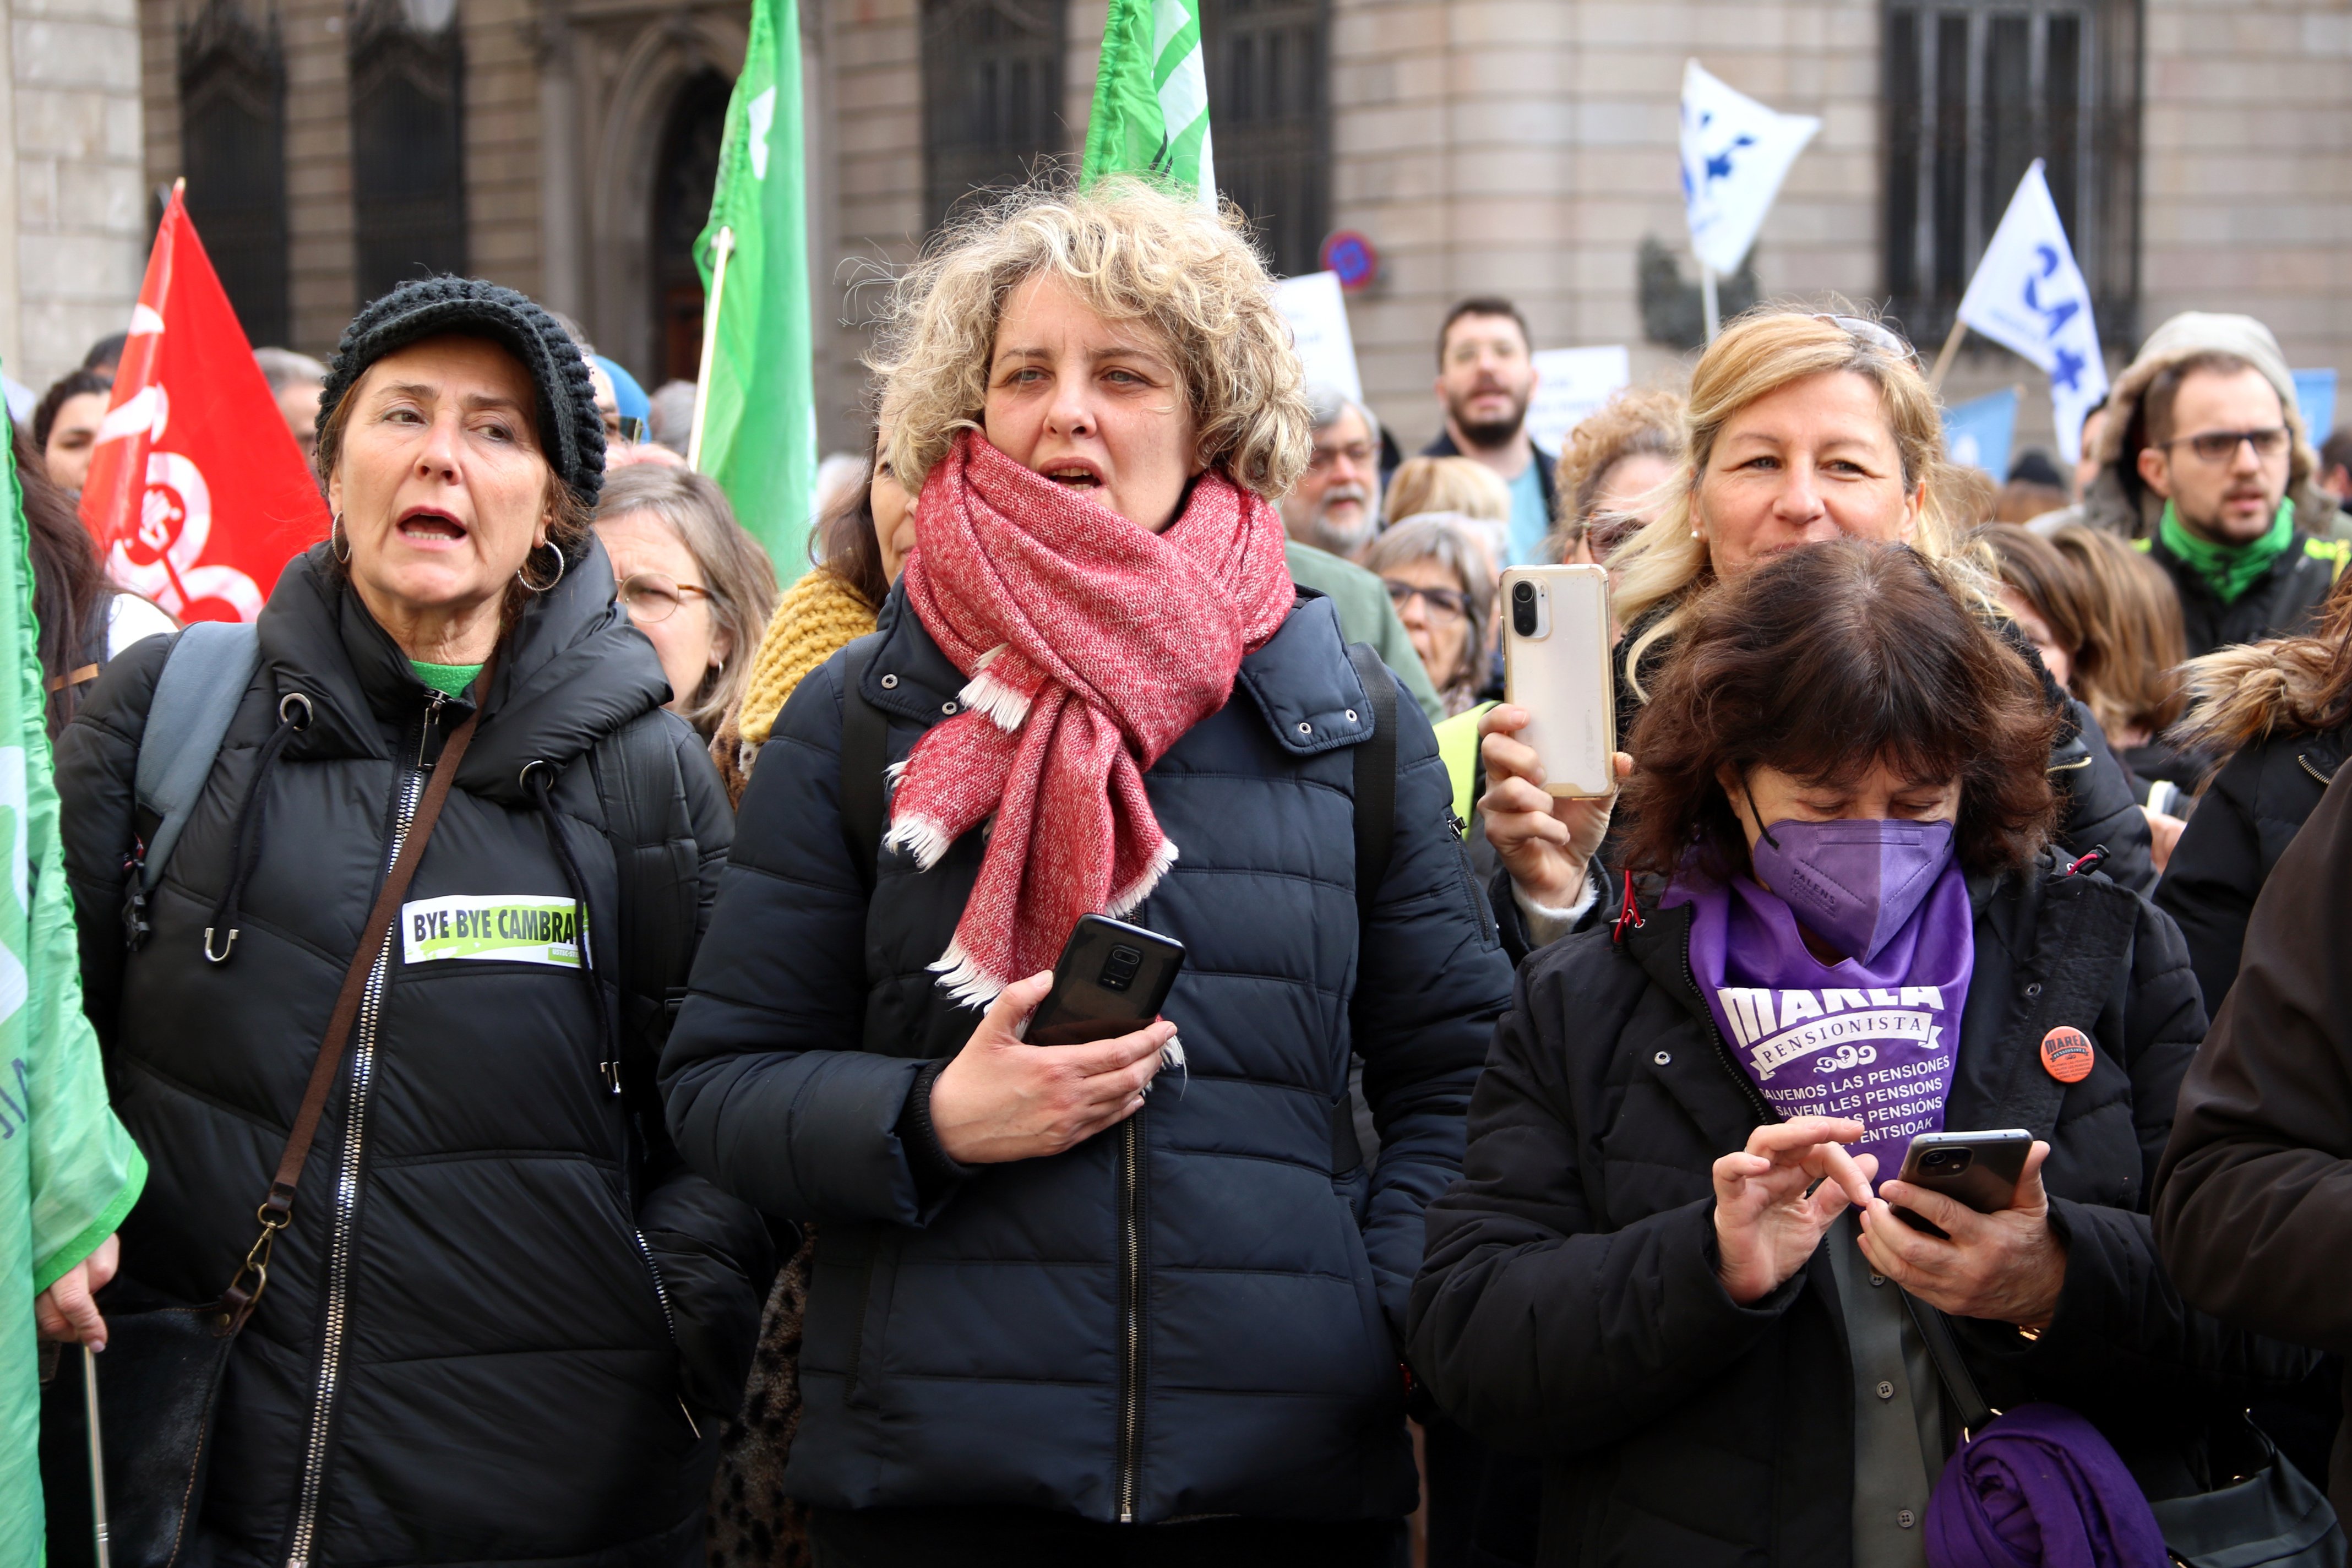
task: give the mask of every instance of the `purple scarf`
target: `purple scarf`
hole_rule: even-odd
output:
[[[1689,957],[1700,991],[1744,1071],[1782,1118],[1818,1114],[1862,1120],[1866,1134],[1850,1151],[1877,1155],[1881,1181],[1895,1176],[1913,1135],[1941,1130],[1973,960],[1973,918],[1963,874],[1953,861],[1917,909],[1866,963],[1853,958],[1825,965],[1806,947],[1790,905],[1744,875],[1724,883],[1686,865],[1671,882],[1661,907],[1693,906]]]
[[[2030,1403],[2005,1413],[1951,1456],[1934,1490],[1927,1516],[1926,1555],[1930,1568],[2138,1568],[2168,1561],[2159,1528],[2143,1494],[2106,1438],[2083,1416],[2061,1405]]]

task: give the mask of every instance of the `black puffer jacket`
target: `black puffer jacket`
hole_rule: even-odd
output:
[[[613,1057],[580,971],[546,961],[411,959],[404,924],[389,942],[379,1002],[363,1009],[256,1315],[236,1345],[222,1403],[203,1528],[219,1563],[529,1563],[599,1568],[697,1561],[719,1408],[731,1412],[755,1331],[769,1249],[758,1215],[680,1166],[649,1106],[635,1120],[599,1070]],[[153,1172],[121,1235],[128,1278],[184,1302],[216,1298],[244,1254],[363,921],[432,760],[469,704],[429,693],[356,596],[325,577],[323,545],[289,567],[259,621],[261,661],[151,907],[152,935],[126,956],[121,919],[137,752],[169,642],[155,638],[115,661],[58,746],[67,863],[79,917],[87,1005],[105,1046],[116,1107]],[[570,900],[572,889],[550,839],[559,830],[587,888],[589,945],[611,1016],[630,1021],[621,1075],[649,1089],[660,981],[622,971],[643,910],[626,905],[604,811],[624,727],[651,726],[675,763],[658,816],[674,826],[643,854],[673,866],[685,918],[699,928],[732,827],[710,763],[688,727],[659,709],[667,690],[653,650],[612,605],[612,569],[599,546],[532,604],[501,646],[484,718],[405,900]],[[229,875],[236,818],[255,787],[264,790],[232,956],[208,964],[200,946]],[[283,693],[307,695],[314,716],[256,785]],[[518,775],[534,759],[553,763],[552,822],[526,795]]]
[[[1412,1362],[1447,1412],[1484,1442],[1545,1459],[1541,1563],[1827,1565],[1850,1562],[1854,1416],[1850,1359],[1826,1248],[1780,1289],[1748,1308],[1733,1303],[1715,1277],[1711,1164],[1759,1123],[1756,1094],[1723,1044],[1688,968],[1689,909],[1649,912],[1640,928],[1587,930],[1540,951],[1526,965],[1474,1100],[1465,1179],[1428,1209],[1429,1256],[1413,1294]],[[2047,855],[2032,876],[1970,879],[1977,953],[1945,1121],[1953,1129],[2024,1126],[2051,1140],[2052,1220],[2069,1247],[2065,1287],[2053,1324],[2033,1342],[2001,1324],[1957,1323],[1965,1353],[1991,1405],[2052,1398],[2085,1410],[2161,1496],[2201,1486],[2201,1434],[2254,1373],[2291,1381],[2309,1361],[2187,1310],[2158,1264],[2144,1207],[2179,1083],[2206,1024],[2177,933],[2144,900],[2092,874],[2071,878]],[[2063,1087],[2042,1068],[2038,1042],[2061,1022],[2090,1034],[2098,1054],[2087,1079]]]
[[[2235,599],[2225,604],[2193,569],[2167,548],[2159,534],[2135,542],[2170,578],[2179,599],[2188,657],[2194,658],[2227,647],[2306,633],[2352,549],[2343,542],[2313,539],[2299,531],[2262,576]]]
[[[1464,1110],[1510,977],[1451,826],[1450,789],[1426,719],[1401,698],[1392,849],[1370,931],[1360,932],[1355,881],[1353,748],[1370,733],[1369,706],[1328,600],[1306,595],[1271,641],[1244,659],[1228,703],[1188,731],[1144,776],[1154,812],[1181,857],[1130,920],[1181,939],[1189,953],[1164,1015],[1179,1026],[1190,1069],[1162,1076],[1141,1113],[1057,1157],[947,1169],[925,1122],[908,1112],[980,1016],[950,1002],[929,968],[947,946],[981,861],[982,833],[968,834],[931,872],[886,851],[870,897],[840,825],[844,654],[808,677],[782,714],[744,798],[733,858],[663,1068],[672,1129],[688,1160],[768,1213],[818,1222],[801,1367],[805,1408],[784,1481],[791,1495],[826,1509],[993,1503],[1141,1524],[1206,1513],[1333,1520],[1401,1519],[1415,1502],[1400,1360],[1406,1297],[1423,1252],[1422,1206],[1459,1172]],[[962,684],[899,590],[886,605],[861,690],[888,719],[893,760],[954,708]],[[1347,1094],[1350,1047],[1360,1055],[1381,1145],[1375,1167],[1355,1159]]]

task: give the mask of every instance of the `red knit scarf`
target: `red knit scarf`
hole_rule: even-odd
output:
[[[949,949],[934,966],[957,1001],[984,1003],[1013,981],[1052,967],[1077,919],[1089,912],[1124,913],[1142,901],[1177,855],[1150,808],[1142,775],[1181,736],[1227,701],[1243,657],[1273,637],[1294,601],[1278,513],[1213,470],[1196,481],[1182,514],[1157,535],[1112,512],[1088,494],[1047,480],[967,429],[927,479],[918,507],[918,544],[904,571],[909,605],[967,681],[957,713],[929,730],[903,765],[887,839],[930,869],[959,837],[994,815],[981,869]]]

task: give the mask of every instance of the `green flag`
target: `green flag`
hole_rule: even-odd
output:
[[[44,726],[44,686],[37,657],[26,530],[12,456],[0,491],[0,706],[16,711],[0,715],[0,857],[5,857],[5,889],[0,889],[0,1568],[36,1568],[43,1561],[44,1517],[37,1453],[38,1392],[33,1299],[114,1232],[144,1184],[146,1163],[110,1109],[96,1038],[82,1011],[76,933],[63,872],[50,750]]]
[[[725,490],[742,526],[764,547],[788,584],[804,564],[816,462],[810,297],[808,286],[801,57],[796,0],[753,0],[746,61],[730,97],[710,217],[695,247],[708,298],[701,384],[690,462]]]
[[[1088,184],[1106,174],[1126,173],[1160,179],[1213,207],[1216,198],[1199,0],[1110,0],[1086,146],[1082,180]]]

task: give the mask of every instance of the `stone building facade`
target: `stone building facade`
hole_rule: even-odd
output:
[[[1521,302],[1542,346],[1628,343],[1638,380],[1680,374],[1694,275],[1683,240],[1675,156],[1678,81],[1687,58],[1783,110],[1820,115],[1824,128],[1795,166],[1738,290],[1892,303],[1931,353],[1961,281],[2029,156],[2046,158],[2100,300],[2111,356],[2178,309],[2245,309],[2272,322],[2297,366],[2352,365],[2352,294],[2338,266],[2352,233],[2352,0],[1203,0],[1220,170],[1286,268],[1307,270],[1329,230],[1367,235],[1383,265],[1349,309],[1367,391],[1408,446],[1434,432],[1432,333],[1450,300],[1500,291]],[[698,294],[685,248],[702,215],[728,80],[740,62],[748,9],[726,0],[137,0],[148,190],[201,162],[185,134],[223,79],[245,82],[250,132],[276,112],[284,198],[273,230],[258,196],[219,220],[250,239],[223,267],[283,301],[254,326],[312,352],[330,350],[366,282],[422,265],[463,265],[564,308],[649,384],[691,365]],[[1105,0],[802,0],[823,434],[828,448],[854,444],[863,352],[880,278],[912,256],[957,194],[1081,146]],[[17,5],[18,267],[31,269],[37,202],[24,167],[26,0]],[[1972,348],[1958,361],[1955,396],[2034,377],[2001,351]],[[2032,389],[2023,435],[2047,429],[2047,404]],[[129,6],[134,0],[38,0],[45,8]],[[71,282],[94,290],[120,268],[74,270]],[[206,195],[191,180],[191,208],[205,227]]]

